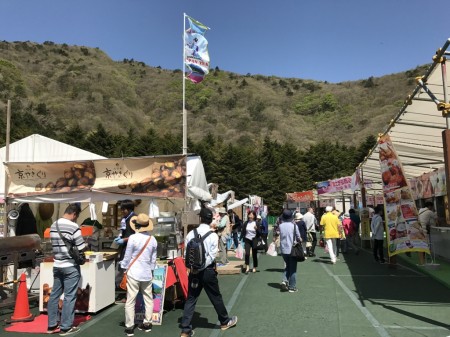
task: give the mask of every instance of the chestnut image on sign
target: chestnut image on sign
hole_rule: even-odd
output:
[[[45,188],[43,183],[38,183],[35,187],[35,192],[41,192],[43,189],[47,192],[54,192],[65,193],[69,192],[73,190],[78,190],[85,189],[90,187],[94,184],[95,180],[95,168],[93,162],[81,163],[75,163],[70,167],[63,170],[62,176],[54,181],[50,181],[45,184]]]

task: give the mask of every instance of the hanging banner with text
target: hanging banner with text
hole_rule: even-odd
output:
[[[337,179],[321,182],[317,183],[317,192],[318,194],[333,193],[341,191],[352,188],[352,176],[347,176],[349,177],[345,177]]]
[[[8,191],[8,196],[13,197],[35,195],[57,193],[69,193],[83,191],[89,191],[95,183],[96,176],[96,172],[93,161],[81,161],[79,162],[34,163],[7,163],[6,166],[9,182]]]
[[[287,201],[296,202],[310,202],[314,200],[314,196],[313,191],[306,191],[302,192],[298,192],[290,193],[286,193]]]
[[[171,157],[139,158],[111,159],[94,161],[97,174],[93,190],[114,193],[161,197],[184,197],[186,164],[185,157],[179,156],[169,156]]]
[[[385,218],[387,222],[387,234],[388,250],[389,256],[414,251],[430,253],[426,231],[418,222],[418,213],[411,189],[404,175],[404,171],[390,138],[387,134],[378,139],[379,158],[383,185],[383,190],[385,202]]]
[[[12,198],[28,196],[52,194],[62,194],[86,191],[148,196],[181,198],[185,197],[186,171],[186,156],[174,156],[110,159],[91,161],[44,163],[6,163],[6,169],[9,179],[8,196]]]

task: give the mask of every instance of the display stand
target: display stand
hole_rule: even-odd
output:
[[[152,283],[153,291],[153,305],[152,324],[157,325],[161,325],[163,316],[166,285],[168,265],[157,265],[153,273],[153,279]],[[142,294],[140,293],[136,296],[135,313],[135,324],[138,324],[142,323],[145,317],[145,305]]]

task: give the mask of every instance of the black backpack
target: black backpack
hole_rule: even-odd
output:
[[[193,270],[200,270],[206,268],[206,252],[204,244],[204,240],[213,232],[211,231],[207,232],[203,237],[197,233],[197,229],[194,229],[194,238],[189,241],[187,245],[185,255],[186,253],[185,262],[186,268]]]

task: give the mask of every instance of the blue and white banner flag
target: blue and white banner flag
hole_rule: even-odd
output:
[[[198,83],[202,81],[205,75],[209,73],[210,60],[208,50],[208,42],[204,36],[205,32],[210,28],[186,15],[190,27],[186,30],[184,35],[185,53],[185,62],[187,69],[185,76],[193,82]]]

